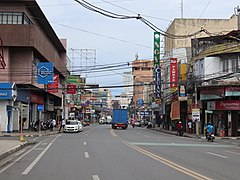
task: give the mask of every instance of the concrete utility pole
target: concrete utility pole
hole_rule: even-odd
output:
[[[235,14],[236,15],[238,16],[238,30],[240,30],[240,7],[238,6],[234,8]]]

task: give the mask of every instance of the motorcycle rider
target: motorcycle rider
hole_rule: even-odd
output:
[[[134,129],[135,125],[135,120],[133,119],[132,118],[131,123],[131,124]]]
[[[212,124],[210,123],[212,122],[209,122],[206,128],[206,138],[212,134],[214,133],[214,128]]]

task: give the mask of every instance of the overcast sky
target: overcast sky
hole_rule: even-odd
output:
[[[68,43],[68,49],[92,49],[96,50],[96,65],[120,63],[121,64],[133,61],[137,53],[140,59],[152,59],[153,53],[153,30],[138,20],[134,19],[120,20],[107,17],[91,11],[83,7],[73,0],[36,0],[55,31],[59,38],[66,38]],[[118,14],[132,16],[139,14],[161,29],[165,31],[173,20],[181,17],[181,0],[95,0],[85,0],[88,2],[105,10]],[[240,0],[183,0],[183,18],[200,18],[229,19],[234,13],[234,8],[240,5]],[[123,76],[120,74],[124,71],[129,71],[130,69],[110,71],[98,73],[87,73],[87,83],[98,83],[102,86],[109,86],[122,85]],[[119,93],[121,89],[112,89],[113,94]],[[74,62],[73,66],[80,65],[80,62]],[[73,56],[77,59],[77,53]],[[68,57],[71,59],[71,55]]]

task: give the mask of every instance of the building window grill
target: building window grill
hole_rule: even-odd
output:
[[[27,25],[34,24],[31,21],[24,12],[0,12],[0,24],[23,24]]]

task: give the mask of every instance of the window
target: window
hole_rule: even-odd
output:
[[[25,24],[27,25],[32,24],[31,20],[28,18],[26,14],[22,12],[23,13],[15,12],[0,12],[0,24]]]
[[[223,72],[228,72],[229,70],[229,61],[227,60],[223,60]]]

